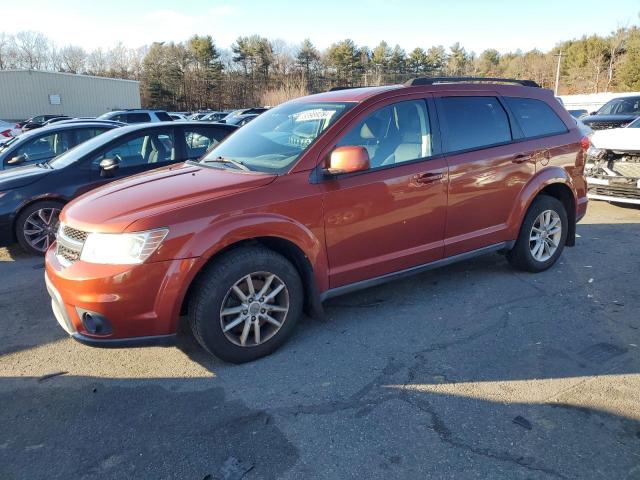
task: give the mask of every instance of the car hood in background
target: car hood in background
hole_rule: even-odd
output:
[[[184,163],[173,166],[162,168],[114,182],[89,192],[70,203],[64,210],[61,216],[61,220],[85,231],[122,232],[135,221],[161,213],[229,195],[268,184],[278,176],[258,173],[244,173],[201,166],[190,163]]]
[[[617,129],[605,130],[598,130],[591,136],[590,140],[593,146],[600,149],[619,151],[640,151],[640,128],[615,128]]]
[[[592,122],[631,122],[639,116],[637,115],[592,115],[580,118],[583,123],[588,124]]]
[[[40,167],[36,165],[26,165],[28,166],[14,167],[4,170],[0,170],[0,191],[4,191],[15,188],[19,188],[31,184],[53,171],[46,167]]]

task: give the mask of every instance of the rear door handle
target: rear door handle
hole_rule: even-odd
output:
[[[423,173],[414,175],[413,179],[414,183],[424,185],[434,183],[440,181],[444,178],[444,172],[429,172],[427,173]]]
[[[532,157],[530,154],[518,154],[512,159],[512,163],[519,164],[525,163],[531,161]]]

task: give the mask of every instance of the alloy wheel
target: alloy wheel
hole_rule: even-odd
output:
[[[535,220],[531,229],[529,241],[531,254],[536,261],[544,262],[550,259],[558,249],[562,234],[562,227],[560,215],[555,210],[544,210]]]
[[[57,208],[42,208],[31,213],[26,219],[23,228],[23,234],[26,241],[31,247],[37,251],[44,253],[55,240],[59,222],[59,215],[61,210]]]
[[[224,298],[220,312],[220,320],[223,333],[230,342],[243,347],[252,347],[260,345],[266,342],[276,334],[283,326],[290,306],[289,293],[285,283],[276,275],[269,272],[254,272],[239,279],[229,290]]]

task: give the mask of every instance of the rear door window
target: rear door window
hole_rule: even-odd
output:
[[[463,96],[459,97],[443,97],[439,99],[439,114],[442,126],[445,151],[450,152],[481,148],[510,142],[512,138],[510,123],[506,112],[496,97],[486,97]]]
[[[148,113],[142,112],[138,112],[134,113],[130,113],[126,114],[127,119],[127,123],[133,123],[131,124],[150,122],[151,120],[150,116]]]
[[[76,144],[82,143],[110,129],[106,128],[83,128],[85,129],[80,129],[76,131]]]
[[[192,160],[199,158],[225,138],[230,133],[222,129],[202,127],[196,126],[198,127],[188,127],[183,130],[185,137],[187,155],[187,159]]]
[[[565,133],[568,131],[566,126],[549,105],[542,101],[534,99],[510,97],[503,98],[517,120],[524,133],[525,137],[535,137]]]

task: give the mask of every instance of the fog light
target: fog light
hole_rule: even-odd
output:
[[[87,311],[76,307],[78,314],[82,321],[84,327],[88,333],[96,335],[107,335],[113,332],[108,320],[103,316],[94,312]]]

